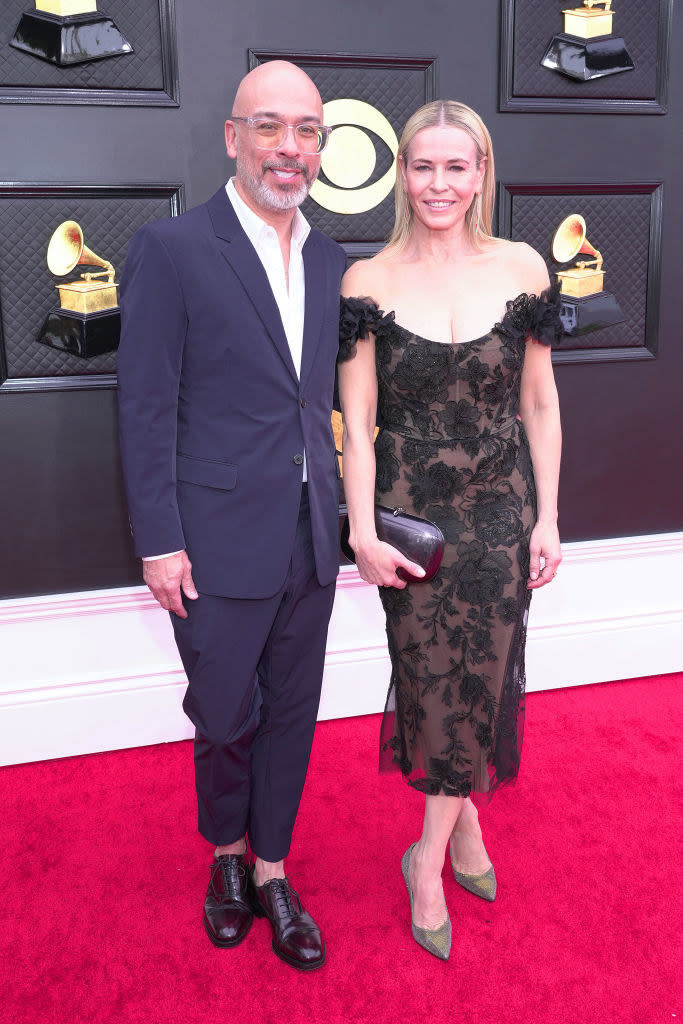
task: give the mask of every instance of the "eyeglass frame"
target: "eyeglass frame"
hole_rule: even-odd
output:
[[[314,122],[303,122],[296,124],[292,124],[283,122],[276,118],[258,117],[243,117],[232,115],[229,120],[246,123],[250,130],[253,131],[254,124],[259,121],[266,121],[275,124],[281,125],[286,129],[292,129],[296,134],[296,130],[300,127],[315,127],[318,132],[322,133],[323,141],[322,146],[314,152],[306,155],[319,155],[324,151],[334,127],[324,125]],[[256,148],[272,152],[276,150],[281,143],[273,147],[264,147],[255,142]],[[286,138],[287,132],[286,132],[282,139]]]

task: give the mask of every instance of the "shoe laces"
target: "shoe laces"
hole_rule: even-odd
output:
[[[296,915],[299,911],[300,905],[296,891],[292,889],[286,877],[285,879],[274,879],[270,881],[269,885],[272,896],[278,915],[282,918],[290,918]]]
[[[241,896],[242,886],[242,880],[245,876],[245,870],[243,866],[234,855],[223,855],[217,859],[221,873],[225,894],[233,899]]]

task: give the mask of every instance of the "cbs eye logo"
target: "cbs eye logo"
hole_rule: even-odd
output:
[[[363,101],[352,99],[337,99],[324,104],[324,123],[335,128],[321,157],[321,169],[327,181],[316,180],[309,193],[311,198],[325,209],[338,214],[359,214],[369,211],[381,203],[394,187],[398,140],[389,120],[374,107]],[[375,181],[370,180],[378,165],[378,152],[373,136],[377,136],[388,149],[392,158],[389,168]]]

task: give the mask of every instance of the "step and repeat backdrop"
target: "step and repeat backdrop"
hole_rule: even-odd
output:
[[[232,172],[219,142],[238,80],[247,70],[272,59],[289,59],[310,73],[322,95],[326,123],[334,128],[304,212],[313,225],[341,242],[351,262],[376,253],[391,232],[398,138],[410,113],[432,98],[460,98],[480,111],[492,132],[499,176],[496,217],[498,235],[528,242],[542,254],[561,289],[564,338],[554,356],[566,424],[561,517],[567,540],[680,530],[681,474],[671,471],[678,448],[674,382],[683,368],[676,327],[679,302],[673,277],[683,232],[675,197],[683,161],[683,121],[673,0],[580,0],[572,7],[553,0],[508,0],[446,9],[442,3],[375,5],[300,2],[289,15],[269,0],[255,0],[248,6],[214,0],[7,0],[0,12],[0,130],[5,141],[0,187],[0,470],[2,474],[0,598],[123,586],[139,582],[139,569],[132,556],[116,446],[116,353],[119,337],[118,283],[130,236],[148,220],[175,215],[203,200]],[[341,462],[341,418],[332,419]]]

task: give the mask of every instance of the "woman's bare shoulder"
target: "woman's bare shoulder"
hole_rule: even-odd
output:
[[[533,294],[539,294],[549,287],[549,277],[546,263],[542,256],[527,243],[498,239],[501,245],[498,249],[497,255],[502,267],[509,271],[518,282],[520,290]]]
[[[367,259],[360,259],[353,263],[346,272],[342,280],[341,292],[345,297],[353,297],[376,298],[382,292],[387,270],[387,263],[381,251],[379,254]]]

